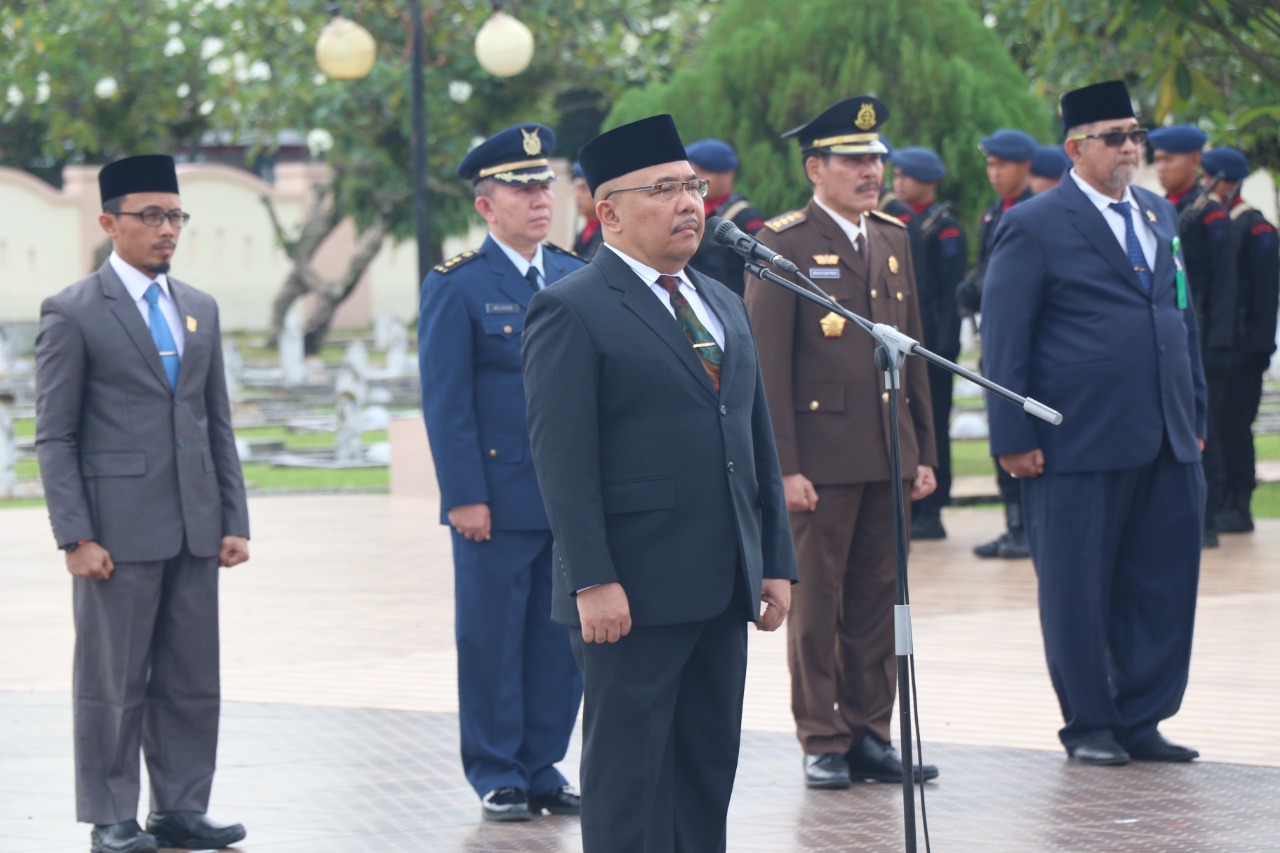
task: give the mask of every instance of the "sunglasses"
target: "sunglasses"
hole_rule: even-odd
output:
[[[1101,139],[1108,148],[1121,148],[1128,140],[1140,147],[1147,142],[1148,132],[1145,128],[1126,131],[1118,130],[1095,134],[1086,134],[1071,136],[1067,139],[1077,140],[1096,139]]]

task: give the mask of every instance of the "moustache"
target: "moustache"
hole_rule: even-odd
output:
[[[673,229],[673,233],[681,230],[687,226],[690,225],[694,226],[695,230],[700,227],[700,222],[696,216],[692,216],[683,220],[675,225]]]
[[[882,190],[882,183],[877,180],[866,180],[859,183],[855,186],[855,191],[859,193],[874,191],[878,193]]]

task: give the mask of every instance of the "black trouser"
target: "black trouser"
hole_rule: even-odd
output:
[[[1213,528],[1216,516],[1223,504],[1225,477],[1225,440],[1221,432],[1220,424],[1225,402],[1225,392],[1231,370],[1226,368],[1213,368],[1204,370],[1207,389],[1206,445],[1203,455],[1203,462],[1206,485],[1205,523],[1207,529]]]
[[[953,398],[953,373],[929,363],[928,372],[938,462],[935,471],[937,487],[933,493],[914,503],[913,513],[938,513],[942,507],[950,505],[952,481],[951,450],[949,434],[949,424]]]
[[[1252,425],[1258,413],[1262,396],[1263,378],[1270,359],[1264,355],[1249,355],[1250,362],[1226,373],[1221,407],[1216,424],[1219,432],[1224,459],[1223,490],[1226,496],[1250,496],[1256,484],[1255,453],[1252,431]]]

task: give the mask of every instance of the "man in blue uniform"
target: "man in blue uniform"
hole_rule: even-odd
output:
[[[991,446],[1002,468],[1021,481],[1028,539],[1038,579],[1040,614],[1049,672],[1066,723],[1058,734],[1073,762],[1091,765],[1120,765],[1132,760],[1177,762],[1193,760],[1198,752],[1166,741],[1157,726],[1178,710],[1187,681],[1200,561],[1200,538],[1205,489],[1201,467],[1206,401],[1195,314],[1189,304],[1173,206],[1152,193],[1133,186],[1146,133],[1139,128],[1125,83],[1113,80],[1067,93],[1061,104],[1067,152],[1074,166],[1058,187],[1007,212],[996,236],[982,302],[985,371],[993,381],[1039,399],[1063,413],[1061,426],[1049,426],[996,399],[990,404]]]
[[[718,139],[702,139],[686,146],[688,161],[698,177],[708,181],[708,194],[703,200],[705,217],[718,216],[731,222],[746,234],[754,234],[764,227],[764,215],[736,190],[734,183],[740,162],[731,144]],[[741,297],[743,291],[745,259],[731,248],[718,244],[709,231],[704,235],[697,251],[688,263],[697,271],[724,284]]]
[[[1218,179],[1217,194],[1229,212],[1236,275],[1234,344],[1228,351],[1208,350],[1205,354],[1206,371],[1222,370],[1224,379],[1217,423],[1223,455],[1223,502],[1214,523],[1219,533],[1251,532],[1254,528],[1250,505],[1256,477],[1252,424],[1258,413],[1264,375],[1276,348],[1277,292],[1280,285],[1280,256],[1275,225],[1240,198],[1240,185],[1250,172],[1247,159],[1239,150],[1225,146],[1204,153],[1202,185],[1207,186]]]
[[[564,757],[581,699],[582,683],[573,658],[566,628],[551,622],[551,534],[532,465],[521,373],[520,344],[527,306],[534,293],[584,265],[574,255],[543,242],[551,223],[555,174],[546,160],[555,143],[550,127],[527,123],[503,130],[474,148],[458,166],[457,176],[474,184],[475,208],[488,224],[490,233],[478,251],[468,251],[435,267],[422,287],[419,326],[422,404],[441,495],[441,523],[452,526],[461,750],[465,775],[481,798],[485,820],[528,820],[532,813],[577,814],[578,797],[554,765]]]
[[[895,196],[908,207],[910,216],[904,218],[911,247],[926,347],[948,359],[955,360],[959,356],[961,319],[955,302],[956,288],[964,274],[967,261],[966,237],[958,221],[949,214],[949,203],[937,200],[937,185],[945,175],[945,167],[937,153],[925,147],[900,148],[892,154]],[[946,538],[946,532],[941,520],[941,508],[950,504],[951,470],[949,423],[952,406],[953,374],[930,363],[928,372],[938,463],[936,470],[937,489],[931,494],[913,503],[911,517],[911,536],[913,540]]]
[[[986,157],[988,178],[998,197],[982,214],[979,236],[979,259],[974,272],[961,284],[958,296],[961,310],[976,311],[983,292],[985,275],[993,248],[998,227],[1006,211],[1034,196],[1030,186],[1031,164],[1037,145],[1031,136],[1019,130],[1001,129],[981,140],[979,147]],[[996,478],[1006,517],[1006,531],[990,541],[974,547],[974,555],[983,558],[1023,559],[1029,556],[1023,519],[1019,484],[997,465]]]
[[[1070,159],[1060,146],[1038,145],[1032,156],[1030,178],[1030,188],[1035,195],[1044,192],[1058,185],[1065,173],[1072,165]]]
[[[1235,288],[1234,257],[1230,250],[1230,224],[1226,209],[1219,199],[1198,183],[1203,149],[1208,136],[1196,127],[1180,125],[1151,130],[1150,137],[1158,180],[1179,214],[1179,235],[1186,262],[1186,275],[1201,334],[1200,344],[1208,390],[1207,430],[1204,469],[1208,489],[1205,516],[1204,547],[1217,547],[1216,514],[1222,503],[1224,484],[1224,443],[1217,432],[1227,374],[1223,365],[1235,341]]]

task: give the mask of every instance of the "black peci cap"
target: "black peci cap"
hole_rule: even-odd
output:
[[[175,160],[167,155],[138,155],[115,161],[103,167],[98,174],[101,203],[133,193],[154,192],[179,194]]]
[[[1111,80],[1067,92],[1060,99],[1059,110],[1063,120],[1064,136],[1071,128],[1103,120],[1133,118],[1135,114],[1126,84],[1120,80]]]
[[[593,194],[600,185],[619,176],[658,164],[687,161],[686,151],[671,115],[661,114],[636,121],[605,132],[588,142],[580,151],[579,161],[590,189]]]

